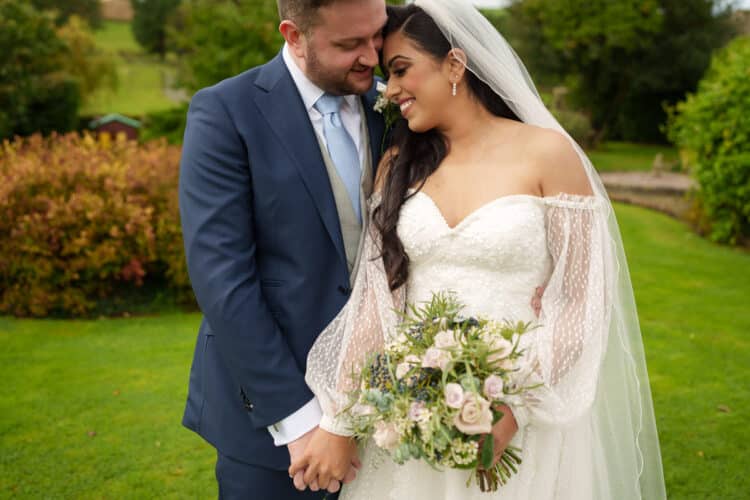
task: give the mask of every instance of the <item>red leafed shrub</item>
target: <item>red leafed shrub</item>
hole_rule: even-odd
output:
[[[142,145],[122,138],[112,139],[106,134],[97,137],[73,134],[43,138],[38,135],[12,142],[5,141],[0,149],[0,312],[20,316],[38,316],[57,315],[78,316],[92,313],[99,302],[110,299],[124,289],[136,287],[151,279],[157,279],[176,292],[188,295],[189,287],[182,247],[177,200],[177,186],[180,149],[161,140]]]

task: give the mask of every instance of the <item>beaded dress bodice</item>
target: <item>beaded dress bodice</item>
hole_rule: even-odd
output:
[[[479,315],[498,320],[529,321],[534,319],[531,300],[535,288],[545,284],[551,270],[551,260],[547,246],[543,198],[527,195],[511,195],[498,198],[481,206],[451,228],[444,218],[438,207],[428,195],[419,190],[403,204],[398,225],[398,234],[410,259],[409,278],[407,285],[407,302],[414,303],[429,301],[435,291],[454,291],[465,306],[464,315]]]

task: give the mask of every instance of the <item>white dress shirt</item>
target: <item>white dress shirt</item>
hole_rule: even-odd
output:
[[[289,416],[272,426],[267,427],[277,446],[283,446],[299,438],[319,424],[323,414],[316,397]],[[314,108],[316,101],[324,94],[323,90],[310,81],[292,57],[289,47],[285,44],[282,53],[283,59],[299,92],[317,136],[327,146],[323,130],[323,115]],[[345,96],[340,112],[342,122],[357,148],[360,160],[360,169],[364,163],[363,139],[361,132],[361,116],[358,96],[354,95]]]
[[[282,56],[302,99],[314,129],[317,135],[327,147],[327,143],[324,136],[323,127],[323,115],[314,108],[314,104],[325,92],[308,79],[291,55],[289,47],[285,44],[282,52]],[[352,138],[360,156],[360,169],[364,163],[363,139],[361,135],[361,115],[358,95],[346,95],[340,110],[341,120],[346,130]]]

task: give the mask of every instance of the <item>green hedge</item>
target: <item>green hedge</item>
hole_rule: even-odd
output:
[[[702,224],[712,240],[733,244],[741,243],[750,239],[750,37],[744,36],[735,40],[716,54],[706,75],[699,85],[697,92],[669,110],[668,137],[681,148],[690,151],[694,159],[691,169],[700,186],[697,194]]]

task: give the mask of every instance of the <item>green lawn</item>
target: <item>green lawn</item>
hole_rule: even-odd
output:
[[[676,162],[678,157],[677,151],[669,145],[654,145],[612,141],[601,144],[596,150],[586,151],[596,169],[601,172],[618,171],[651,171],[655,156],[661,152],[664,162],[669,163]]]
[[[9,495],[24,498],[209,498],[216,495],[213,474],[214,451],[199,438],[179,425],[186,393],[189,365],[199,318],[196,314],[117,320],[83,321],[20,321],[0,319],[0,374],[4,387],[0,398],[0,499]]]
[[[640,314],[661,440],[666,479],[671,499],[724,499],[747,498],[750,487],[747,471],[750,466],[748,412],[750,401],[750,315],[750,253],[710,244],[668,217],[638,208],[620,206],[618,211]]]
[[[0,497],[151,498],[215,497],[212,449],[179,425],[199,315],[170,314],[158,317],[87,321],[0,320],[0,374],[4,389],[0,394]],[[638,301],[650,371],[670,499],[740,499],[749,491],[747,444],[750,440],[747,411],[749,405],[750,315],[747,304],[750,293],[750,254],[707,243],[690,232],[685,226],[665,216],[639,208],[617,206]]]
[[[95,32],[96,43],[101,48],[111,54],[116,65],[118,77],[118,88],[114,91],[105,88],[94,94],[81,109],[82,115],[97,115],[111,113],[118,113],[137,117],[149,112],[167,109],[178,105],[164,93],[165,82],[173,81],[176,71],[175,66],[168,57],[166,62],[153,55],[146,54],[136,42],[133,37],[129,23],[106,21],[101,29]]]
[[[136,41],[132,33],[131,24],[127,22],[109,21],[104,21],[101,28],[95,31],[96,42],[99,47],[110,52],[126,54],[129,53],[140,53],[142,50]]]

